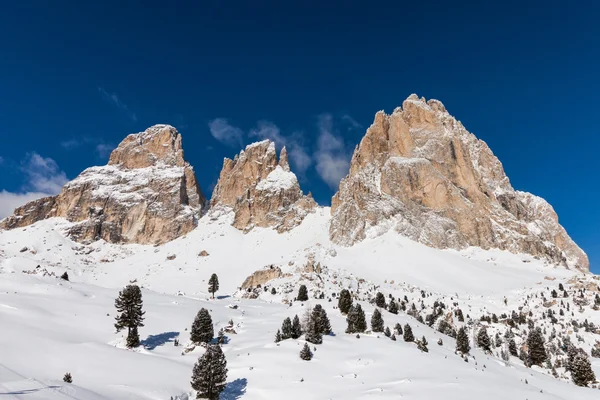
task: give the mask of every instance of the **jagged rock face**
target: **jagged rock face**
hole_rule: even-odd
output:
[[[141,133],[129,135],[111,154],[108,165],[86,169],[76,178],[65,185],[59,195],[34,201],[15,210],[15,214],[1,222],[2,227],[9,229],[28,225],[42,219],[53,217],[63,217],[75,223],[67,233],[77,241],[88,241],[102,239],[114,243],[160,244],[176,238],[192,230],[197,224],[197,219],[206,204],[206,200],[198,185],[193,169],[184,159],[180,135],[175,128],[167,125],[156,125]]]
[[[248,145],[248,146],[232,160],[226,158],[217,184],[214,190],[211,200],[211,207],[226,206],[232,208],[235,214],[233,226],[246,232],[255,227],[271,227],[280,232],[288,231],[301,223],[305,216],[314,210],[316,204],[309,193],[308,197],[302,193],[296,176],[290,171],[285,148],[281,151],[280,161],[278,161],[274,143],[268,140]]]
[[[589,262],[585,253],[574,243],[560,224],[552,207],[544,200],[531,194],[514,190],[504,172],[502,165],[486,144],[467,131],[462,124],[449,114],[441,102],[411,96],[389,116],[380,110],[353,155],[349,175],[342,180],[338,191],[332,199],[330,235],[333,242],[343,245],[351,245],[368,237],[375,237],[393,229],[415,240],[433,247],[461,249],[470,246],[505,249],[515,253],[522,252],[546,258],[553,262],[589,270]]]

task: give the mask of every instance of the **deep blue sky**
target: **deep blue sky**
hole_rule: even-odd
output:
[[[390,112],[411,93],[438,99],[474,134],[486,141],[502,162],[514,187],[544,197],[554,206],[565,228],[590,257],[593,271],[600,272],[600,181],[598,174],[600,64],[600,7],[596,1],[566,1],[440,2],[362,2],[361,6],[348,2],[272,2],[198,1],[180,2],[32,1],[4,3],[0,15],[0,192],[5,197],[12,193],[51,192],[65,179],[74,177],[87,166],[106,163],[108,152],[125,136],[156,123],[172,123],[182,132],[187,158],[195,167],[203,190],[210,194],[225,156],[232,157],[240,146],[256,140],[251,131],[272,132],[274,128],[261,120],[277,125],[280,135],[305,155],[301,185],[322,204],[328,204],[333,191],[330,164],[342,166],[379,109]],[[214,139],[208,124],[218,118],[227,119],[212,132],[230,134],[229,144]],[[334,149],[318,141],[325,131],[333,135]],[[302,167],[292,159],[292,167]]]

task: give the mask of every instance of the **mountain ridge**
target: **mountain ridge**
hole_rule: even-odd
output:
[[[392,230],[431,247],[461,249],[472,246],[488,249],[495,248],[542,257],[567,267],[589,270],[589,260],[558,222],[557,214],[546,201],[529,193],[514,190],[500,162],[485,143],[466,130],[460,121],[451,116],[439,100],[424,100],[413,93],[389,115],[379,111],[354,152],[348,174],[341,182],[332,202],[329,235],[334,243],[347,246]],[[247,233],[255,227],[273,228],[281,233],[293,229],[319,207],[310,194],[304,195],[295,174],[291,171],[285,146],[278,159],[274,142],[269,139],[250,144],[232,159],[225,158],[210,203],[200,189],[192,166],[184,160],[181,134],[171,125],[155,125],[140,133],[127,136],[112,153],[106,166],[89,168],[65,186],[61,194],[31,202],[15,210],[15,214],[0,222],[0,227],[5,229],[26,226],[46,218],[59,216],[77,224],[69,230],[69,235],[80,242],[101,239],[116,243],[162,244],[196,229],[200,216],[225,208],[234,210],[233,226]]]

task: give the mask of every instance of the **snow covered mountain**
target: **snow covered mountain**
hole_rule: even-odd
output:
[[[575,349],[580,348],[598,378],[600,374],[600,344],[600,278],[588,272],[587,258],[559,226],[550,206],[541,199],[512,190],[499,161],[436,102],[411,97],[389,117],[380,112],[355,153],[348,177],[342,183],[331,208],[317,206],[309,195],[304,195],[288,164],[285,149],[278,159],[272,141],[251,144],[232,160],[226,160],[209,208],[190,166],[184,161],[180,135],[171,127],[161,124],[125,139],[113,153],[108,166],[89,168],[67,185],[59,196],[28,204],[0,224],[0,393],[8,399],[187,399],[196,396],[189,385],[193,366],[205,349],[191,343],[189,330],[199,308],[209,309],[215,329],[227,331],[222,348],[228,363],[228,383],[221,399],[453,399],[593,399],[599,395],[597,381],[580,388],[572,383]],[[313,360],[305,361],[298,356],[306,337],[273,342],[286,317],[300,316],[319,303],[328,314],[333,332],[312,348]],[[122,333],[114,333],[115,300],[120,289],[131,282],[141,286],[146,320],[140,329],[141,347],[127,350]],[[341,290],[350,290],[354,304],[362,304],[368,324],[376,309],[381,311],[386,328],[410,325],[419,346],[396,332],[395,341],[382,332],[345,333],[348,322],[337,306]],[[539,329],[547,358],[541,365],[531,365],[529,337]],[[471,349],[468,355],[456,354],[457,332],[464,327]],[[210,298],[207,281],[216,272],[221,284],[215,300]],[[301,284],[308,288],[308,301],[296,301]],[[72,373],[73,383],[61,381],[66,371]],[[481,343],[482,330],[489,338],[489,346]]]

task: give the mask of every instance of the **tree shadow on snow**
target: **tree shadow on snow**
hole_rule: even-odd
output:
[[[150,335],[144,340],[140,343],[148,350],[153,350],[157,347],[161,346],[167,343],[172,342],[179,336],[179,332],[165,332],[160,334],[154,335]]]
[[[231,295],[222,295],[220,296],[216,296],[216,299],[222,300],[220,299],[226,299],[231,297]]]
[[[247,378],[240,378],[228,383],[225,389],[221,394],[221,400],[235,400],[239,399],[246,393],[247,383]]]

